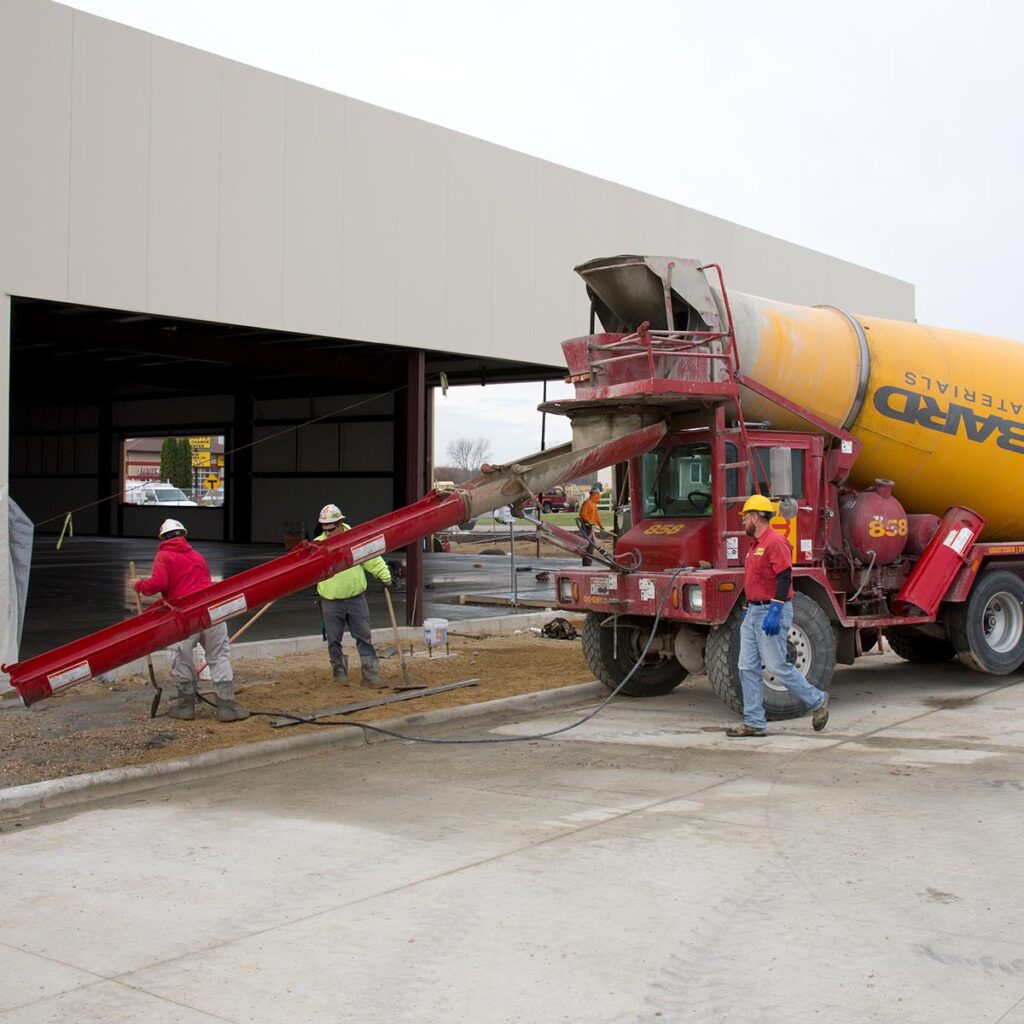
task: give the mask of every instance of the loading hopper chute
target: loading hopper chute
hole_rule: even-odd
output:
[[[699,261],[673,258],[621,255],[591,260],[576,267],[575,271],[584,279],[596,314],[605,330],[611,333],[631,333],[645,322],[655,331],[721,331],[722,322],[714,295]]]

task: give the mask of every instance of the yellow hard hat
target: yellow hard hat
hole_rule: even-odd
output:
[[[741,515],[751,512],[769,513],[774,514],[776,510],[773,502],[764,495],[754,494],[747,499],[741,511]]]

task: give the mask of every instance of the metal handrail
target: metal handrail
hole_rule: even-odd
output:
[[[592,374],[599,368],[607,372],[608,367],[613,363],[638,356],[647,356],[649,374],[652,379],[656,376],[654,356],[726,361],[733,373],[735,369],[735,358],[728,345],[724,352],[695,351],[713,341],[730,337],[726,333],[718,331],[676,331],[648,330],[646,322],[636,332],[612,342],[604,344],[592,341],[588,344],[588,371]],[[612,352],[616,354],[595,359],[594,355],[599,352]]]

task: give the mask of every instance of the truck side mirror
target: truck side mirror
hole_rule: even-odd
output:
[[[769,490],[772,495],[793,495],[793,484],[792,449],[787,447],[770,448],[769,457]]]

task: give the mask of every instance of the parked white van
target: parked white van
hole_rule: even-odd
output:
[[[197,502],[193,501],[180,489],[169,483],[153,483],[134,488],[129,493],[129,501],[134,504],[167,506],[174,507],[197,506]]]

